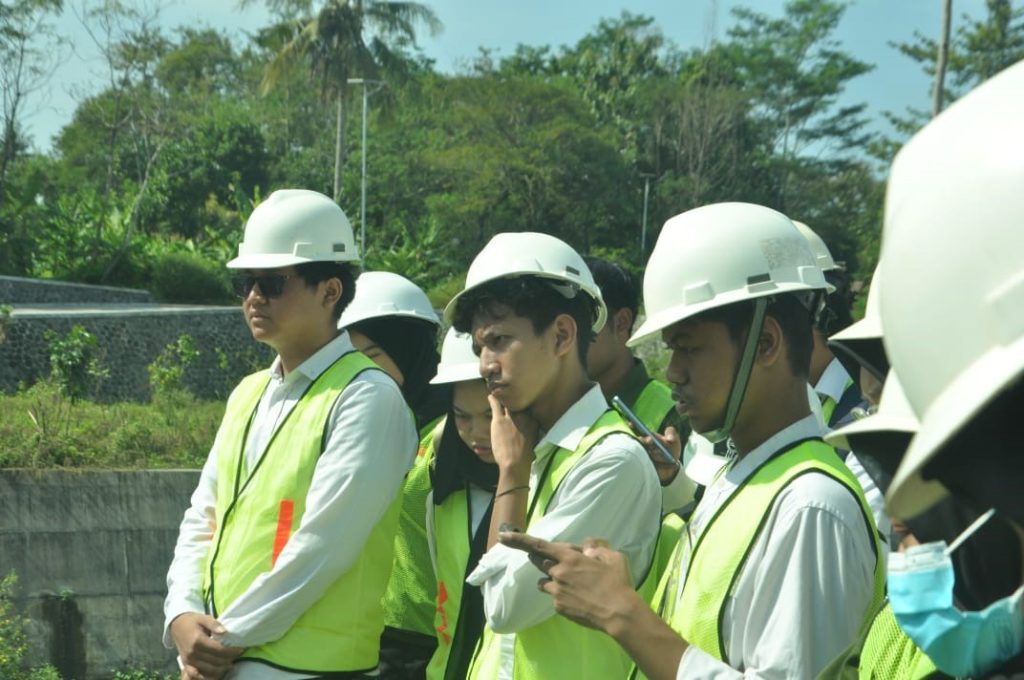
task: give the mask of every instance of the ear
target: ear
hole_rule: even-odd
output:
[[[758,344],[755,363],[761,366],[769,367],[786,358],[787,349],[781,327],[776,319],[766,315]]]
[[[561,357],[571,351],[575,351],[575,344],[578,338],[576,321],[568,314],[560,314],[555,319],[552,324],[554,332],[555,346],[555,350],[556,356]]]
[[[343,286],[339,278],[334,277],[321,282],[322,300],[322,305],[330,310],[340,300],[343,290]]]
[[[612,329],[617,338],[624,344],[629,338],[634,321],[633,312],[629,309],[624,307],[617,310],[609,321],[609,323],[613,324]]]

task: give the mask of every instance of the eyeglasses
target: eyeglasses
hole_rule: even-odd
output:
[[[258,285],[261,296],[269,300],[281,295],[288,280],[295,275],[289,274],[281,275],[277,274],[271,275],[254,276],[245,274],[237,274],[232,277],[233,290],[237,296],[243,299],[247,298],[254,287]]]

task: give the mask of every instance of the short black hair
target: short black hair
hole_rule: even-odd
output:
[[[530,319],[534,332],[538,335],[548,328],[559,314],[568,314],[575,320],[577,327],[577,352],[582,365],[586,368],[586,356],[593,337],[593,322],[595,315],[595,305],[590,296],[578,289],[573,298],[567,298],[550,283],[541,278],[533,276],[522,276],[495,279],[465,293],[457,301],[452,324],[458,332],[471,333],[473,320],[479,313],[495,318],[502,318],[496,309],[501,306],[509,307],[514,315]]]
[[[836,289],[825,297],[825,304],[818,317],[816,324],[821,333],[827,337],[845,329],[853,323],[852,313],[853,299],[849,277],[844,269],[835,269],[825,272],[825,280]]]
[[[799,377],[808,378],[813,347],[813,330],[814,315],[797,294],[789,293],[772,296],[768,303],[765,315],[774,318],[779,325],[788,349],[789,362],[792,373]],[[726,326],[732,340],[741,345],[745,342],[747,333],[753,319],[754,303],[751,299],[706,311],[694,317],[695,320],[722,323]]]
[[[347,262],[330,262],[321,261],[302,263],[295,266],[296,274],[303,279],[308,287],[314,287],[321,282],[334,278],[340,279],[342,286],[341,297],[335,305],[333,311],[333,317],[336,323],[354,297],[358,272],[357,266]]]
[[[639,309],[639,290],[635,276],[622,266],[609,260],[588,255],[583,258],[601,292],[602,297],[608,309],[609,316],[620,309],[627,309],[631,311],[634,323],[637,317]]]

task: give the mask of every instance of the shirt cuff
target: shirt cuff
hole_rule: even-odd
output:
[[[479,587],[489,580],[502,574],[505,570],[507,566],[507,553],[510,549],[503,545],[498,544],[494,546],[483,555],[472,573],[467,577],[466,582],[472,585]]]
[[[738,671],[727,664],[715,658],[701,649],[691,645],[683,652],[676,674],[677,680],[681,680],[695,677],[719,680],[736,679],[743,678],[744,674]]]

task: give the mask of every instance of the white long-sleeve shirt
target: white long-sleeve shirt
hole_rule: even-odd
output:
[[[850,451],[846,457],[845,462],[860,484],[870,507],[887,552],[889,536],[891,535],[891,521],[885,509],[884,495],[858,459],[855,452]],[[814,388],[815,393],[822,399],[829,398],[835,403],[839,402],[851,378],[839,360],[834,358],[829,364]]]
[[[730,665],[691,645],[682,656],[676,678],[772,678],[787,679],[814,678],[833,658],[854,641],[872,600],[875,554],[859,503],[842,484],[823,474],[813,473],[799,476],[780,493],[769,510],[768,517],[739,573],[733,592],[726,598],[722,634]],[[725,500],[772,454],[800,439],[822,435],[823,427],[811,414],[777,433],[732,466],[707,489],[683,538],[690,547]],[[680,575],[678,597],[687,575]]]
[[[568,472],[551,501],[544,516],[529,526],[529,534],[550,541],[564,541],[578,544],[588,537],[603,537],[616,549],[625,553],[636,581],[643,577],[652,556],[661,517],[661,486],[644,447],[630,436],[615,434],[603,439]],[[497,544],[483,555],[479,564],[466,581],[482,588],[487,625],[502,638],[502,668],[510,668],[515,632],[539,624],[555,614],[551,598],[536,587],[541,575],[525,553]],[[531,468],[530,485],[534,490],[555,446],[574,451],[591,426],[609,407],[596,384],[554,424],[535,449],[537,456]]]
[[[356,377],[341,393],[330,415],[323,451],[315,467],[302,518],[271,570],[257,577],[248,589],[218,615],[227,633],[218,639],[227,646],[250,647],[280,638],[293,624],[358,557],[370,533],[399,492],[403,478],[414,460],[418,441],[412,417],[397,385],[381,371],[367,371]],[[199,482],[181,524],[174,557],[167,576],[168,594],[165,604],[164,645],[172,647],[169,625],[181,613],[205,611],[201,591],[203,565],[212,542],[216,500],[217,464],[212,454],[203,467]],[[312,382],[345,353],[355,351],[346,332],[341,334],[284,377],[278,357],[271,366],[271,379],[259,403],[245,446],[247,469],[254,469],[272,436]],[[241,660],[227,677],[248,680],[277,680],[311,677],[278,670],[261,663]]]

